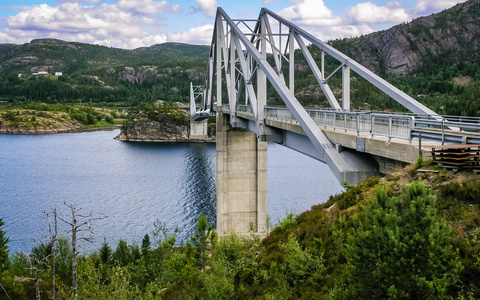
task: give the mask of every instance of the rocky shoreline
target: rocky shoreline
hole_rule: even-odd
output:
[[[29,135],[39,135],[50,134],[73,133],[85,132],[102,131],[112,131],[116,129],[120,129],[122,125],[114,125],[111,127],[100,127],[84,128],[80,127],[66,128],[29,128],[17,127],[19,128],[11,127],[0,127],[0,134],[6,134]]]
[[[206,139],[193,139],[189,137],[189,126],[183,125],[171,125],[149,120],[145,118],[139,118],[126,123],[126,124],[122,131],[115,139],[122,141],[131,142],[190,142],[197,143],[212,142],[216,141],[214,134],[209,135]]]
[[[114,139],[125,142],[137,142],[158,143],[208,143],[215,143],[216,139],[212,138],[204,139],[192,139],[188,138],[182,139],[130,139],[126,138],[120,134],[114,138]]]

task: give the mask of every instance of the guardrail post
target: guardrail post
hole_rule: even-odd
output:
[[[336,128],[336,112],[334,112],[333,117],[334,117],[333,120],[333,127],[335,131]]]
[[[347,115],[348,114],[344,113],[344,127],[345,133],[347,130]]]
[[[409,118],[409,126],[408,130],[409,130],[408,134],[410,142],[411,142],[413,138],[412,135],[413,130],[415,122],[415,116],[414,118],[413,116]]]
[[[421,151],[422,146],[421,142],[422,136],[422,132],[419,132],[419,157],[422,157],[422,149]]]
[[[445,141],[444,128],[444,120],[446,119],[442,118],[441,128],[442,130],[442,144],[443,146]]]
[[[373,115],[371,115],[371,128],[370,132],[371,134],[371,138],[373,138],[374,134],[375,116]]]
[[[388,134],[389,140],[391,139],[392,135],[392,116],[389,116],[388,119],[389,122],[388,127]]]
[[[358,114],[357,112],[356,116],[357,132],[357,137],[358,135],[359,137],[360,127],[359,112]]]

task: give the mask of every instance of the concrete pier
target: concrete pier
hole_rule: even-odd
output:
[[[234,129],[226,123],[229,117],[220,112],[217,115],[217,231],[220,236],[235,232],[238,236],[254,234],[264,236],[267,231],[267,143],[258,140],[255,133],[246,130]]]
[[[190,121],[190,125],[189,138],[192,139],[207,139],[208,137],[208,128],[207,119],[200,121],[194,121],[192,117]]]

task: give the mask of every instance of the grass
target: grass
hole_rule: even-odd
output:
[[[84,128],[106,128],[113,127],[115,125],[115,121],[114,120],[114,124],[106,122],[105,120],[102,120],[95,123],[96,124],[85,125]],[[120,123],[121,124],[122,124],[121,120]]]

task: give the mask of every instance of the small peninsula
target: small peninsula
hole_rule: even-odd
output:
[[[189,129],[189,116],[187,111],[179,107],[180,103],[176,103],[161,101],[151,104],[144,103],[134,108],[129,111],[128,119],[124,122],[121,133],[115,139],[123,141],[136,142],[215,142],[215,124],[211,123],[208,127],[208,138],[199,140],[190,138]]]
[[[31,102],[16,106],[11,105],[0,107],[0,134],[44,134],[67,133],[96,130],[100,129],[105,130],[119,128],[121,124],[115,124],[118,117],[127,117],[113,110],[104,108],[94,107],[90,105],[68,104],[51,104]]]

